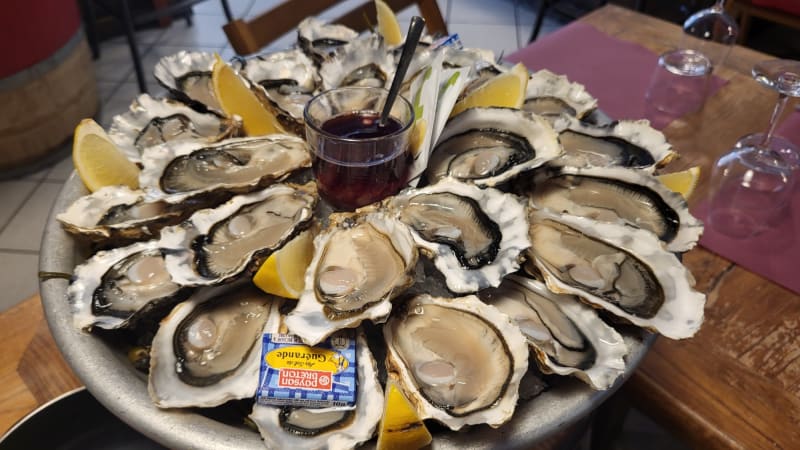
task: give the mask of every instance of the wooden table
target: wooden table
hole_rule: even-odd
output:
[[[697,448],[800,449],[800,296],[742,268],[702,248],[698,247],[684,255],[684,261],[697,280],[697,288],[708,295],[704,323],[699,333],[690,340],[676,341],[660,338],[623,389],[633,403]],[[702,111],[673,122],[663,131],[682,157],[669,168],[677,170],[700,165],[704,174],[690,204],[706,196],[712,163],[742,135],[765,129],[777,96],[751,79],[752,64],[772,57],[737,46],[717,74],[730,82],[710,98]],[[611,36],[637,43],[657,53],[667,50],[680,34],[680,27],[632,11],[609,5],[580,19]]]
[[[694,338],[682,341],[659,340],[625,388],[638,407],[658,418],[699,448],[800,448],[800,297],[701,248],[686,253],[684,260],[697,279],[697,288],[709,295],[703,328]],[[674,122],[664,131],[682,156],[672,167],[676,170],[696,165],[701,165],[705,174],[692,200],[705,196],[711,163],[741,136],[765,128],[775,98],[752,80],[749,74],[752,64],[769,57],[744,48],[736,48],[718,74],[731,81],[709,100],[702,112]],[[80,385],[61,357],[44,322],[38,297],[34,297],[0,315],[0,340],[3,344],[0,361],[0,434],[4,433],[13,423],[38,405]],[[679,35],[678,27],[656,19],[614,6],[607,6],[581,19],[609,35],[638,43],[656,52],[664,51]]]

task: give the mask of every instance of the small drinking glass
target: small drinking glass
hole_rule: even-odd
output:
[[[382,88],[370,87],[343,87],[322,92],[307,103],[304,113],[306,136],[312,151],[312,169],[322,198],[337,210],[351,210],[373,203],[396,193],[407,184],[410,166],[413,158],[409,149],[409,135],[414,119],[413,107],[404,97],[398,96],[385,123],[379,124],[380,112],[384,106],[388,91]]]
[[[706,56],[693,50],[680,49],[666,52],[659,56],[657,67],[652,77],[646,96],[646,101],[649,116],[665,115],[673,119],[699,110],[703,105],[707,93],[711,64]]]
[[[699,11],[691,15],[683,24],[683,34],[678,48],[691,49],[706,56],[709,60],[713,70],[723,65],[735,43],[738,36],[738,26],[734,18],[727,14],[725,7],[726,0],[718,0],[710,7]]]
[[[735,144],[734,149],[720,157],[713,168],[708,223],[717,231],[731,238],[746,238],[758,235],[776,227],[790,214],[790,207],[800,155],[797,148],[786,139],[773,135],[779,119],[789,97],[800,97],[800,62],[784,60],[771,60],[756,65],[753,69],[753,77],[762,84],[778,91],[779,95],[766,132],[753,134],[743,137]]]

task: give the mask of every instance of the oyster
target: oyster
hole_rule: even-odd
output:
[[[214,288],[206,288],[199,291],[189,299],[177,305],[162,322],[153,340],[151,348],[148,390],[153,401],[159,408],[208,407],[219,405],[229,400],[252,397],[258,388],[262,336],[276,298],[266,294],[248,283],[238,283]]]
[[[664,242],[668,250],[676,252],[689,250],[696,244],[703,230],[703,224],[691,215],[687,203],[681,195],[668,189],[655,177],[645,172],[621,167],[599,167],[577,168],[567,166],[538,173],[528,198],[535,208],[548,208],[556,212],[580,216],[606,222],[620,222],[652,232]]]
[[[240,120],[228,119],[213,113],[200,113],[181,103],[167,99],[155,99],[146,94],[142,94],[131,104],[128,112],[114,117],[108,135],[132,162],[140,162],[142,153],[145,148],[173,141],[202,141],[213,143],[236,134],[242,125]]]
[[[559,118],[554,119],[553,126],[559,134],[558,138],[564,150],[564,155],[553,163],[577,167],[592,166],[621,166],[651,171],[668,163],[678,155],[672,150],[663,133],[651,127],[647,120],[613,122],[606,125],[594,125],[584,122],[563,113]]]
[[[387,208],[395,213],[399,220],[409,226],[416,243],[434,262],[439,271],[444,274],[448,288],[455,293],[469,293],[491,286],[497,286],[504,276],[517,270],[519,254],[530,246],[528,235],[529,224],[524,204],[515,196],[491,188],[483,189],[446,177],[434,185],[423,188],[406,190],[386,201]]]
[[[291,332],[302,338],[308,345],[314,345],[338,329],[357,327],[365,319],[380,322],[385,320],[392,308],[390,301],[413,283],[412,271],[417,261],[418,253],[410,232],[404,224],[380,212],[350,214],[344,213],[331,216],[328,229],[315,238],[315,253],[305,275],[305,287],[294,310],[288,315],[285,322]]]
[[[651,233],[628,226],[610,223],[597,222],[587,218],[572,216],[558,216],[546,210],[533,212],[531,220],[531,247],[529,255],[535,265],[541,272],[549,289],[555,292],[573,294],[638,326],[654,330],[669,338],[676,339],[691,337],[702,324],[705,296],[692,288],[694,280],[675,255],[664,249],[658,238]]]
[[[355,408],[323,408],[317,409],[269,406],[256,403],[250,416],[257,426],[267,448],[282,449],[319,449],[323,448],[336,449],[349,449],[371,439],[382,416],[384,403],[383,391],[379,382],[375,360],[372,355],[363,332],[359,331],[357,335],[357,364],[356,403]]]
[[[442,132],[430,157],[426,174],[429,182],[434,183],[444,177],[449,176],[481,186],[494,186],[507,181],[520,173],[538,167],[562,154],[556,134],[548,123],[538,116],[521,111],[507,108],[472,108],[461,113],[451,119]]]
[[[625,365],[624,356],[629,352],[621,335],[601,320],[594,309],[581,303],[573,296],[555,294],[549,291],[544,284],[536,280],[512,275],[506,278],[498,288],[484,290],[477,294],[485,302],[494,306],[507,315],[518,325],[536,354],[542,372],[564,375],[574,375],[589,384],[595,389],[608,389],[624,371]]]
[[[525,101],[523,109],[543,116],[559,116],[563,113],[579,118],[586,116],[597,107],[597,100],[590,95],[581,84],[569,81],[566,76],[555,74],[545,69],[532,73],[528,81]]]
[[[330,57],[337,48],[357,38],[359,33],[343,25],[326,23],[314,17],[308,17],[299,23],[297,27],[298,37],[298,43],[301,49],[318,64]]]
[[[395,61],[391,53],[385,47],[381,38],[376,35],[369,38],[355,40],[338,48],[332,57],[321,64],[319,73],[323,89],[329,89],[337,87],[354,86],[360,86],[383,87],[389,84],[395,69]]]
[[[311,60],[299,49],[263,55],[249,59],[239,59],[234,62],[234,67],[256,86],[258,87],[283,127],[300,136],[304,135],[304,123],[303,114],[306,103],[310,100],[317,88],[318,84],[316,70]]]
[[[174,204],[165,199],[148,200],[143,191],[133,190],[125,186],[108,186],[88,195],[79,198],[64,211],[56,216],[64,228],[70,233],[93,242],[116,244],[155,237],[161,228],[181,222],[195,210],[204,206],[199,199],[178,204]]]
[[[182,50],[175,54],[161,58],[154,68],[154,75],[158,82],[177,98],[201,110],[209,110],[223,115],[222,109],[219,102],[214,93],[211,76],[215,58],[213,54],[204,52],[188,52]]]
[[[516,405],[520,380],[528,368],[528,345],[518,327],[504,314],[473,296],[454,298],[439,298],[424,294],[406,300],[396,307],[397,312],[384,324],[383,331],[388,349],[386,364],[389,376],[397,380],[400,387],[423,419],[436,419],[455,431],[466,425],[485,423],[496,428],[511,418]]]
[[[140,185],[151,197],[158,198],[169,196],[174,202],[201,194],[208,195],[214,193],[241,193],[255,190],[281,180],[297,169],[311,166],[310,155],[306,142],[298,137],[278,134],[257,137],[228,139],[212,145],[195,142],[172,143],[146,149],[142,161],[144,166],[140,174]]]
[[[193,290],[181,286],[172,281],[165,264],[164,255],[165,251],[157,240],[152,240],[106,251],[100,251],[75,268],[74,275],[67,291],[68,298],[73,312],[73,321],[76,327],[83,329],[95,327],[106,329],[126,328],[141,318],[156,315],[163,309],[185,299]]]
[[[311,223],[318,198],[315,184],[311,182],[302,186],[277,184],[260,191],[235,197],[217,208],[197,211],[185,222],[162,230],[162,244],[171,250],[166,257],[169,271],[175,281],[184,285],[202,285],[219,284],[231,279],[249,268],[258,267],[263,260]]]

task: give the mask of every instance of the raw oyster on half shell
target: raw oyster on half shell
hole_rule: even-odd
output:
[[[262,336],[276,298],[261,291],[249,283],[236,283],[218,287],[201,289],[189,299],[177,305],[162,322],[153,340],[151,348],[148,390],[153,401],[159,408],[204,407],[217,406],[229,400],[252,397],[258,388]]]
[[[318,198],[315,184],[310,182],[302,186],[276,184],[261,191],[237,196],[216,208],[197,211],[186,222],[162,230],[162,245],[170,249],[166,257],[167,265],[173,280],[184,285],[205,285],[220,284],[235,277],[248,269],[258,267],[263,260],[310,224]]]
[[[536,168],[561,155],[562,151],[555,132],[548,122],[540,117],[523,111],[507,108],[471,108],[450,119],[439,137],[430,157],[426,174],[428,181],[434,183],[447,176],[482,186],[495,186],[508,181],[520,173]]]
[[[519,327],[536,353],[537,360],[542,372],[576,376],[596,389],[602,390],[610,388],[618,377],[625,371],[625,359],[628,349],[621,335],[601,320],[593,308],[582,303],[573,296],[554,294],[540,281],[511,275],[497,288],[484,290],[478,293],[479,298],[509,316]]]
[[[558,137],[564,152],[563,156],[554,161],[553,164],[577,167],[594,166],[621,166],[645,170],[650,172],[670,162],[676,155],[663,133],[651,127],[647,120],[624,120],[602,125],[590,124],[565,114],[553,120],[553,127],[558,133]]]
[[[67,290],[67,295],[73,314],[73,321],[76,327],[86,330],[95,327],[106,329],[126,328],[141,318],[169,307],[185,299],[193,290],[179,285],[172,280],[167,270],[164,255],[165,251],[157,239],[97,253],[75,268],[73,278]]]
[[[302,138],[282,134],[274,134],[257,137],[228,139],[212,145],[194,142],[186,142],[167,144],[147,149],[143,156],[143,167],[139,178],[140,184],[150,197],[158,198],[169,196],[174,202],[200,194],[207,195],[215,192],[229,194],[243,193],[258,189],[285,178],[293,171],[310,166],[311,162],[308,146]]]
[[[517,326],[504,313],[472,296],[453,298],[439,298],[424,294],[405,300],[395,307],[396,312],[382,328],[388,349],[386,364],[390,376],[398,381],[398,385],[416,409],[420,418],[437,420],[455,431],[465,426],[485,423],[493,427],[500,426],[512,417],[516,405],[520,380],[528,368],[528,344]]]
[[[338,329],[357,327],[362,321],[367,319],[377,322],[385,321],[392,308],[391,301],[413,283],[412,273],[418,258],[418,252],[411,234],[406,225],[384,213],[378,212],[332,214],[328,229],[317,236],[314,242],[314,255],[305,275],[305,287],[294,310],[288,315],[285,322],[291,332],[302,338],[308,345],[315,345]]]
[[[395,60],[391,53],[385,47],[382,39],[376,35],[368,38],[355,40],[338,48],[332,57],[320,65],[319,75],[322,81],[322,89],[330,89],[338,87],[355,86],[384,87],[391,83],[391,79],[395,69]]]
[[[431,258],[438,269],[444,276],[449,290],[458,293],[471,293],[490,286],[498,286],[504,276],[517,270],[520,254],[529,247],[527,212],[524,203],[512,194],[507,194],[492,188],[481,189],[474,185],[461,182],[451,178],[446,178],[433,185],[417,189],[409,189],[386,201],[386,207],[411,229],[415,242],[425,254]]]
[[[173,141],[202,141],[213,143],[236,134],[242,125],[240,120],[224,118],[212,112],[200,113],[182,103],[167,99],[155,99],[146,94],[141,94],[130,106],[128,112],[115,116],[108,132],[109,137],[132,162],[140,162],[142,153],[145,148]]]
[[[538,209],[547,208],[555,212],[590,218],[598,221],[622,223],[652,232],[664,242],[668,250],[675,252],[687,251],[695,245],[703,230],[703,224],[691,215],[685,199],[665,186],[655,177],[646,172],[620,167],[596,167],[578,168],[565,166],[538,173],[528,195],[531,205]]]
[[[599,222],[586,218],[566,215],[560,216],[545,210],[532,212],[530,233],[532,245],[528,255],[541,272],[549,289],[555,292],[572,294],[638,326],[654,330],[669,338],[678,339],[692,337],[702,324],[705,295],[693,289],[694,279],[673,253],[666,250],[656,236],[651,233],[625,225]]]
[[[569,81],[565,75],[557,75],[545,69],[533,72],[528,81],[525,101],[522,109],[539,115],[548,117],[553,116],[557,117],[564,113],[574,117],[581,118],[587,115],[597,107],[597,100],[588,93],[583,85]]]
[[[215,56],[211,53],[195,51],[189,52],[182,50],[175,54],[161,58],[154,68],[154,75],[158,82],[177,98],[201,110],[210,110],[220,115],[224,115],[218,99],[216,97],[212,84],[212,71],[215,60]]]
[[[299,23],[297,27],[298,39],[298,44],[301,49],[318,64],[329,58],[334,52],[338,48],[357,38],[359,33],[343,25],[326,23],[315,17],[308,17]]]

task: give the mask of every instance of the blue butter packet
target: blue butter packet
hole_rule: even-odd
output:
[[[357,373],[356,340],[353,330],[342,330],[314,347],[305,345],[300,338],[292,334],[268,333],[263,335],[263,339],[259,386],[256,396],[256,402],[267,405],[282,405],[313,408],[336,407],[351,407],[355,405]]]

